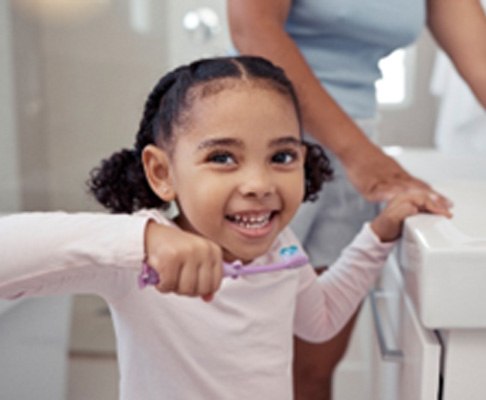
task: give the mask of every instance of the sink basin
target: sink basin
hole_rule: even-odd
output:
[[[399,262],[406,286],[423,324],[430,329],[451,328],[486,328],[486,161],[472,158],[452,158],[431,150],[405,150],[396,155],[399,162],[416,176],[428,181],[439,191],[444,194],[454,202],[453,219],[430,215],[419,215],[407,219],[398,249]]]

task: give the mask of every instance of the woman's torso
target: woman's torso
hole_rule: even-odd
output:
[[[406,46],[414,41],[424,26],[426,14],[426,0],[370,0],[364,1],[342,0],[294,0],[286,24],[286,30],[297,44],[316,75],[335,99],[348,114],[355,118],[368,118],[374,116],[376,109],[374,82],[381,77],[378,65],[379,60],[398,48]]]

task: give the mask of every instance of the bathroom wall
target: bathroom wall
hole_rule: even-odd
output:
[[[8,10],[8,4],[0,1],[0,110],[0,182],[2,182],[2,187],[0,191],[0,212],[8,210],[15,211],[19,210],[20,196],[20,188],[19,179],[20,175],[19,166],[17,161],[18,147],[16,120],[15,95],[13,81],[13,66],[11,40],[11,23]]]
[[[2,24],[1,55],[0,71],[7,90],[2,90],[2,139],[6,140],[1,150],[3,187],[10,187],[8,198],[0,198],[0,211],[61,209],[68,210],[93,210],[99,208],[86,193],[85,185],[89,172],[100,160],[119,148],[132,145],[146,97],[154,84],[170,67],[197,57],[224,53],[228,47],[224,16],[225,3],[221,0],[207,0],[203,7],[198,0],[175,1],[131,0],[101,0],[94,2],[74,3],[64,0],[56,1],[11,0],[2,3],[1,16],[8,24]],[[191,17],[202,18],[210,27],[201,26],[191,29],[183,27],[184,16],[192,12]],[[39,9],[34,4],[59,4],[57,9]],[[78,4],[75,14],[69,10],[72,4]],[[218,15],[211,14],[210,8],[217,11]],[[91,5],[86,9],[82,8],[81,4]]]
[[[84,191],[84,184],[91,169],[115,150],[132,145],[145,99],[154,83],[166,69],[165,33],[162,20],[164,9],[159,9],[161,20],[161,26],[150,32],[139,32],[131,27],[129,3],[116,1],[93,18],[73,25],[44,24],[41,45],[44,61],[43,76],[46,106],[48,110],[44,126],[48,148],[50,208],[80,209],[93,208],[94,204],[88,201]]]
[[[13,72],[11,82],[14,92],[12,108],[16,111],[12,116],[15,120],[17,146],[16,160],[20,174],[19,181],[21,202],[19,206],[22,210],[27,209],[34,209],[45,210],[48,206],[48,143],[45,134],[44,121],[47,115],[47,108],[43,96],[43,62],[44,58],[41,49],[41,28],[37,20],[28,18],[24,14],[18,13],[15,7],[16,2],[10,2],[9,12],[11,31],[11,52]]]
[[[2,95],[2,102],[7,104],[5,115],[11,119],[8,130],[2,128],[2,137],[8,135],[10,150],[2,146],[2,162],[9,166],[11,178],[20,189],[15,200],[20,202],[18,209],[30,210],[63,209],[70,210],[97,209],[96,205],[86,196],[84,183],[91,169],[103,158],[119,147],[132,145],[145,98],[154,83],[167,68],[164,23],[149,32],[139,32],[131,27],[130,1],[109,2],[96,13],[85,19],[72,19],[62,20],[50,15],[40,15],[22,6],[22,2],[10,1],[9,5],[2,4],[2,15],[10,24],[9,49],[5,44],[2,48],[10,59],[10,91]],[[162,22],[164,14],[163,3],[157,3],[156,14]],[[1,211],[11,211],[15,208],[2,200]],[[2,64],[3,71],[9,67],[5,60]]]

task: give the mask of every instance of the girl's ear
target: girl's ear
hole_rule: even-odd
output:
[[[167,202],[171,202],[175,199],[176,195],[171,175],[169,154],[155,145],[147,145],[142,152],[142,161],[146,178],[152,190],[158,197]]]

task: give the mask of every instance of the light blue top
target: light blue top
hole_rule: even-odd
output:
[[[426,14],[426,0],[293,0],[291,9],[286,25],[286,30],[296,42],[316,75],[331,95],[352,118],[372,118],[376,112],[376,104],[375,81],[381,77],[378,61],[397,48],[406,46],[415,40],[424,26]]]

